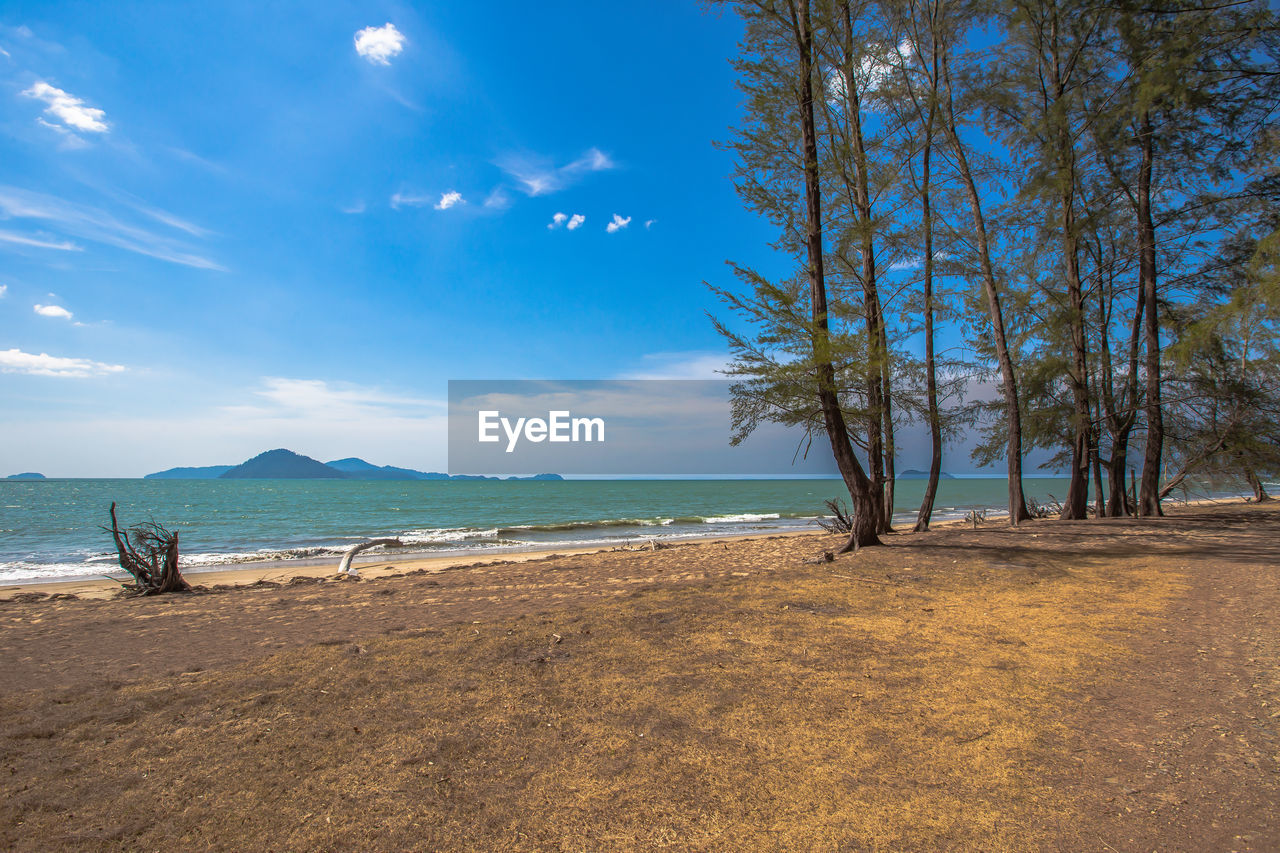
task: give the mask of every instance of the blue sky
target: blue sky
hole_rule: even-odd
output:
[[[441,407],[448,378],[705,375],[724,350],[703,312],[715,305],[702,280],[727,281],[725,258],[768,264],[768,226],[741,209],[731,187],[729,157],[712,146],[736,119],[738,99],[728,61],[736,47],[738,23],[689,3],[640,4],[182,4],[6,2],[0,9],[0,309],[2,471],[39,470],[50,475],[134,476],[171,465],[235,462],[270,446],[286,445],[315,456],[364,455],[374,461],[425,467],[443,466]]]
[[[720,308],[702,282],[731,283],[727,258],[782,276],[790,263],[767,248],[774,230],[743,207],[732,189],[730,156],[714,146],[741,116],[731,60],[737,49],[739,22],[686,2],[627,5],[586,3],[28,3],[0,1],[0,474],[36,470],[51,476],[134,476],[178,465],[232,464],[279,445],[325,460],[348,456],[430,470],[445,469],[448,379],[711,378],[727,356],[705,313]],[[904,430],[900,468],[927,466],[925,439]],[[943,463],[954,472],[973,470],[965,448],[948,449]]]

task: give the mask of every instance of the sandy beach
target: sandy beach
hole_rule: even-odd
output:
[[[675,850],[987,849],[992,850],[1277,849],[1280,791],[1280,591],[1280,513],[1267,504],[1176,508],[1166,519],[1028,523],[1016,531],[993,525],[888,537],[886,546],[819,562],[838,539],[817,534],[554,556],[446,571],[431,565],[361,581],[269,580],[189,595],[109,600],[26,593],[0,603],[0,704],[6,772],[0,838],[6,849]]]

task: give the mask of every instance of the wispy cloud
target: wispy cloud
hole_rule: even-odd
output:
[[[650,229],[652,225],[656,224],[657,220],[655,219],[649,219],[644,222],[644,226],[646,230]]]
[[[606,225],[606,231],[611,234],[627,227],[633,219],[629,216],[624,218],[615,213],[612,218],[612,221]]]
[[[212,232],[200,226],[183,219],[172,213],[139,202],[129,201],[128,203],[133,209],[154,220],[172,228],[182,231],[192,236],[201,238],[209,236]]]
[[[362,199],[349,205],[339,207],[340,212],[353,215],[365,213],[366,205]]]
[[[555,167],[540,159],[514,155],[500,160],[497,165],[518,182],[522,191],[531,196],[546,195],[563,189],[580,179],[585,174],[615,168],[615,163],[599,149],[593,147],[575,160],[562,166]]]
[[[4,298],[7,294],[8,285],[0,285],[0,299]]]
[[[455,191],[449,191],[442,194],[439,201],[433,206],[437,210],[443,211],[460,204],[465,204],[465,201],[460,193]]]
[[[106,133],[110,126],[104,121],[105,115],[103,110],[86,106],[83,100],[40,80],[20,94],[42,101],[46,104],[45,113],[60,122],[65,127],[83,132]]]
[[[497,187],[488,195],[483,204],[485,208],[493,210],[504,210],[510,206],[511,202],[510,198],[506,191],[501,187]]]
[[[403,34],[390,22],[381,27],[365,27],[355,34],[354,43],[356,52],[371,63],[386,66],[390,64],[390,59],[400,54],[403,50],[406,40]]]
[[[409,194],[397,192],[391,196],[390,203],[392,208],[398,210],[403,207],[417,207],[432,204],[432,196]]]
[[[0,230],[0,241],[39,248],[63,251],[83,251],[83,248],[71,242],[43,236],[29,236],[8,231]]]
[[[378,389],[346,383],[333,383],[325,380],[299,379],[280,377],[263,377],[262,382],[263,387],[254,392],[257,397],[301,415],[324,412],[330,415],[341,411],[359,410],[360,414],[367,414],[370,408],[394,408],[402,410],[419,409],[439,410],[445,406],[441,401],[387,393]]]
[[[32,354],[14,348],[0,352],[0,372],[42,376],[73,378],[83,378],[106,375],[123,372],[126,367],[86,359],[50,356],[46,353]]]
[[[619,378],[627,379],[726,379],[725,372],[730,365],[727,356],[721,353],[701,351],[669,352],[646,354],[637,368],[623,373]]]
[[[51,305],[35,304],[33,309],[36,314],[46,317],[70,320],[73,316],[72,312],[61,306],[55,305]]]
[[[66,201],[57,197],[0,184],[0,214],[8,218],[38,220],[50,223],[65,233],[95,242],[114,246],[132,252],[177,264],[203,269],[225,271],[224,267],[212,260],[195,253],[180,242],[125,222],[98,208]],[[45,248],[64,248],[59,245]]]

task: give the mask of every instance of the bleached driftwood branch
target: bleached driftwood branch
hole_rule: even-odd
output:
[[[379,546],[401,547],[403,543],[397,538],[382,538],[368,541],[354,545],[345,552],[340,562],[338,570],[339,574],[345,574],[350,577],[358,577],[358,571],[352,564],[353,558],[360,552]]]

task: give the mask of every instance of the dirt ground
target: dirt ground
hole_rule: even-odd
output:
[[[994,526],[887,537],[887,546],[821,563],[811,561],[835,541],[819,535],[679,546],[654,552],[610,552],[357,581],[304,581],[150,599],[98,601],[26,596],[0,603],[0,843],[5,849],[436,850],[1279,850],[1280,822],[1280,510],[1239,504],[1181,509],[1164,519],[1029,523],[1016,531]]]

